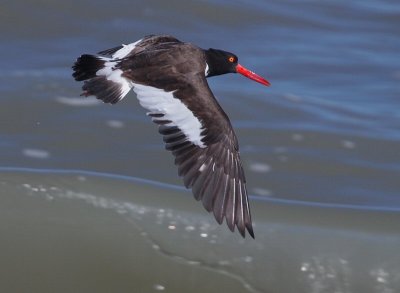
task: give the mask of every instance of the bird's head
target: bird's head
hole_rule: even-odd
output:
[[[230,73],[239,73],[243,75],[248,78],[267,86],[271,85],[267,80],[251,71],[247,69],[238,63],[238,58],[235,54],[217,49],[211,49],[205,50],[206,61],[208,66],[208,69],[206,73],[206,77],[208,77]]]

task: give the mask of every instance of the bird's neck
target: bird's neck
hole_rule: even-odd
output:
[[[220,72],[222,71],[218,70],[219,66],[218,65],[218,57],[215,52],[217,50],[213,49],[207,49],[209,50],[204,50],[206,62],[208,69],[206,73],[208,72],[208,74],[206,74],[206,77],[210,77],[224,74],[226,72]]]

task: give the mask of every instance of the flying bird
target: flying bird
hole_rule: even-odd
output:
[[[73,76],[76,81],[84,81],[82,96],[94,96],[106,103],[115,104],[124,98],[131,89],[135,92],[142,107],[148,110],[147,114],[158,127],[158,131],[163,137],[166,149],[173,153],[179,176],[183,177],[184,186],[191,189],[196,200],[201,201],[206,210],[213,213],[219,225],[225,220],[230,230],[234,231],[235,225],[243,238],[246,230],[254,238],[246,181],[240,158],[238,141],[228,117],[217,101],[209,87],[206,78],[229,73],[239,73],[266,86],[271,85],[268,81],[239,64],[237,55],[213,48],[206,50],[168,35],[150,35],[128,45],[123,45],[100,52],[94,55],[84,54],[79,57],[73,66]]]

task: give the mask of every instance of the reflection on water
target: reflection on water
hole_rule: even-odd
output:
[[[241,238],[237,235],[229,232],[225,225],[218,226],[208,214],[192,199],[191,195],[180,188],[169,188],[138,179],[83,172],[19,170],[1,171],[1,186],[4,193],[0,199],[0,225],[5,241],[0,252],[4,257],[3,267],[8,268],[22,261],[30,264],[24,270],[25,274],[21,277],[18,270],[8,270],[2,273],[6,280],[24,279],[17,284],[6,282],[0,285],[3,291],[21,292],[27,289],[44,292],[67,292],[65,285],[80,274],[84,274],[75,283],[77,289],[84,285],[90,292],[104,292],[111,286],[118,291],[125,291],[135,284],[135,289],[147,292],[152,290],[208,292],[304,292],[397,292],[400,288],[400,260],[397,253],[400,242],[396,225],[400,216],[397,212],[358,210],[351,212],[341,208],[310,207],[276,203],[253,198],[255,221],[256,240]],[[30,276],[40,274],[52,276],[55,272],[63,276],[60,284],[48,290],[51,277],[37,284]],[[123,275],[118,278],[108,278],[124,271]],[[105,288],[103,282],[111,282]]]

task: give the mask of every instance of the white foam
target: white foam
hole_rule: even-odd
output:
[[[123,128],[125,126],[124,122],[119,120],[109,120],[107,121],[106,122],[107,126],[111,127],[112,128],[118,128],[116,129]]]
[[[271,166],[267,164],[258,162],[255,162],[250,165],[250,170],[259,173],[266,173],[271,171]]]
[[[70,106],[93,106],[103,104],[101,101],[93,97],[90,97],[83,99],[80,97],[55,97],[56,101],[62,104]]]
[[[50,157],[50,153],[48,151],[40,149],[32,149],[28,148],[22,150],[23,155],[24,155],[31,158],[40,159],[46,159]]]

